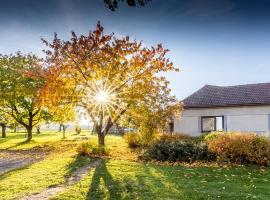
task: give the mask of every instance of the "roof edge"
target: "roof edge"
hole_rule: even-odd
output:
[[[219,105],[213,105],[197,106],[185,106],[184,104],[183,108],[186,109],[197,109],[212,108],[217,108],[232,107],[237,107],[252,106],[270,106],[270,102],[269,104],[263,103],[265,104],[259,103],[255,103],[257,104],[235,104]]]

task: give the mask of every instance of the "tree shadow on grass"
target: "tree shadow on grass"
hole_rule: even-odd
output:
[[[120,195],[121,190],[119,181],[113,180],[112,176],[108,170],[106,165],[107,161],[105,160],[100,160],[100,163],[96,168],[94,172],[89,190],[87,194],[87,199],[104,199],[106,196],[106,199],[121,199],[121,193]]]
[[[16,134],[16,135],[12,133],[14,135],[10,135],[10,133],[7,133],[7,137],[3,138],[0,138],[0,144],[5,143],[13,139],[22,139],[26,138],[24,136],[26,135],[20,134]]]
[[[20,142],[19,142],[14,145],[7,148],[5,149],[8,150],[9,150],[17,147],[25,144],[31,143],[31,141],[25,140]]]
[[[130,178],[127,171],[127,174],[117,173],[117,171],[114,178],[110,173],[107,167],[108,161],[102,160],[101,161],[100,165],[96,168],[92,177],[92,181],[87,194],[87,199],[148,199],[155,199],[159,197],[155,190],[157,188],[163,188],[165,187],[160,178],[155,176],[152,172],[147,165],[143,166],[138,172],[136,169],[136,165],[134,169],[132,168],[129,170],[134,170],[135,176],[131,175]],[[121,167],[118,169],[121,170]]]
[[[75,171],[79,168],[84,166],[90,163],[91,161],[92,160],[88,157],[81,155],[76,155],[76,156],[73,162],[72,162],[67,166],[67,170],[68,168],[66,175],[64,176],[68,177],[69,176]]]

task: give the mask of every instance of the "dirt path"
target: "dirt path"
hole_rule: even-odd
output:
[[[18,169],[24,167],[33,163],[41,160],[46,154],[45,152],[36,151],[22,150],[18,151],[12,150],[0,150],[0,175],[2,175],[12,170]]]
[[[96,168],[100,163],[101,162],[100,160],[96,160],[90,164],[85,166],[78,169],[68,178],[64,184],[62,184],[50,187],[40,193],[36,194],[33,194],[29,196],[24,197],[20,200],[47,200],[55,196],[56,194],[65,190],[67,186],[69,186],[78,183],[83,177],[89,173],[89,170]]]

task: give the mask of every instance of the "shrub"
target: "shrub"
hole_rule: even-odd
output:
[[[137,132],[131,133],[133,132],[125,133],[124,138],[127,143],[129,147],[133,148],[138,147],[140,146],[145,147],[149,146],[155,143],[157,140],[159,133],[157,132],[150,132],[139,130]]]
[[[261,165],[270,165],[270,141],[265,137],[261,136],[257,136],[254,134],[230,133],[220,134],[218,136],[208,140],[209,150],[214,153],[218,155],[218,160],[221,161],[234,162],[243,164],[248,163],[253,163]]]
[[[109,153],[107,148],[103,147],[98,147],[100,146],[90,143],[92,142],[87,141],[82,143],[78,146],[77,151],[80,155],[85,155],[90,156],[94,155],[95,156],[108,155],[108,153]]]
[[[78,134],[80,134],[82,129],[78,126],[76,126],[75,130],[76,134],[80,135]]]
[[[205,134],[203,135],[203,139],[204,141],[208,141],[218,137],[219,135],[224,134],[224,132],[214,131],[216,132],[212,132],[208,134]]]
[[[124,138],[129,147],[134,148],[140,146],[140,144],[139,137],[137,133],[127,132],[129,133],[125,133],[124,136]]]
[[[139,142],[141,146],[149,146],[155,143],[158,138],[158,137],[160,134],[159,130],[157,129],[150,129],[147,127],[142,126],[142,127],[139,128],[137,132],[139,138]]]
[[[165,161],[174,162],[184,162],[205,161],[210,161],[215,160],[215,156],[214,154],[209,152],[208,149],[207,145],[202,143],[198,144],[193,143],[185,141],[176,142],[164,141],[160,141],[155,144],[149,147],[144,153],[141,157],[142,159],[149,160]]]
[[[185,134],[179,133],[175,133],[173,134],[163,134],[159,135],[158,140],[158,141],[162,141],[166,142],[164,141],[172,142],[183,141],[190,140],[191,138],[190,136]]]
[[[185,134],[179,133],[175,133],[173,134],[162,134],[158,137],[158,141],[167,141],[172,142],[185,141],[189,142],[188,141],[192,143],[200,143],[204,141],[204,135],[196,136],[192,136]]]

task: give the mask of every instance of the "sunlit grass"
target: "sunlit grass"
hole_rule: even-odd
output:
[[[26,142],[26,139],[25,134],[27,134],[23,132],[17,133],[7,133],[7,137],[5,138],[0,138],[0,149],[8,149],[12,150],[25,149],[30,149],[37,146],[43,146],[50,143],[55,142],[72,140],[76,138],[81,137],[88,135],[90,135],[90,133],[85,131],[80,134],[81,135],[76,135],[74,131],[71,131],[66,133],[67,137],[66,139],[62,139],[62,133],[60,132],[51,131],[47,131],[40,134],[33,134],[33,138],[30,142]]]
[[[78,167],[90,162],[89,158],[78,157],[74,149],[61,148],[64,151],[54,152],[52,153],[43,160],[22,169],[16,170],[5,174],[0,177],[0,199],[4,199],[7,200],[17,198],[34,192],[38,192],[43,190],[50,186],[60,184],[64,182],[66,176],[70,175],[73,170]]]
[[[270,168],[261,169],[258,167],[231,167],[229,168],[189,166],[163,166],[152,164],[133,162],[137,160],[137,153],[129,149],[121,136],[106,136],[106,144],[109,149],[110,154],[107,160],[103,160],[101,164],[96,170],[92,170],[86,177],[74,186],[70,186],[62,193],[55,197],[56,200],[79,199],[155,199],[262,199],[269,199],[270,193],[269,187],[270,183]],[[85,131],[76,136],[75,132],[68,132],[66,139],[62,140],[62,134],[57,132],[46,132],[39,135],[34,134],[34,140],[29,143],[24,143],[25,139],[23,134],[18,134],[8,133],[8,138],[0,140],[0,148],[12,150],[31,149],[34,147],[44,147],[49,152],[44,160],[40,161],[25,168],[13,171],[0,176],[0,199],[8,200],[12,199],[43,190],[50,186],[60,184],[64,182],[66,177],[76,168],[90,162],[90,159],[85,157],[77,157],[76,149],[79,144],[87,139],[97,144],[97,137]]]
[[[73,131],[67,132],[66,134],[66,138],[62,140],[62,132],[49,131],[39,134],[34,134],[32,141],[26,143],[25,133],[8,133],[6,139],[0,138],[0,149],[16,150],[29,149],[36,147],[41,147],[48,146],[56,148],[68,142],[71,142],[77,144],[86,140],[90,140],[93,144],[97,144],[98,139],[96,135],[92,135],[89,131],[82,131],[82,133],[78,135]],[[122,136],[107,135],[105,141],[108,148],[110,156],[109,157],[114,159],[135,160],[137,159],[137,153],[133,150],[127,147],[129,146],[124,142],[124,140]]]
[[[222,168],[200,167],[162,166],[151,165],[126,161],[112,160],[101,164],[96,170],[91,172],[88,176],[79,183],[74,186],[68,187],[70,188],[53,199],[56,200],[63,200],[74,199],[78,200],[89,199],[143,199],[147,200],[156,199],[242,199],[269,199],[270,170],[262,171],[258,168],[247,168],[243,167],[239,168]]]

